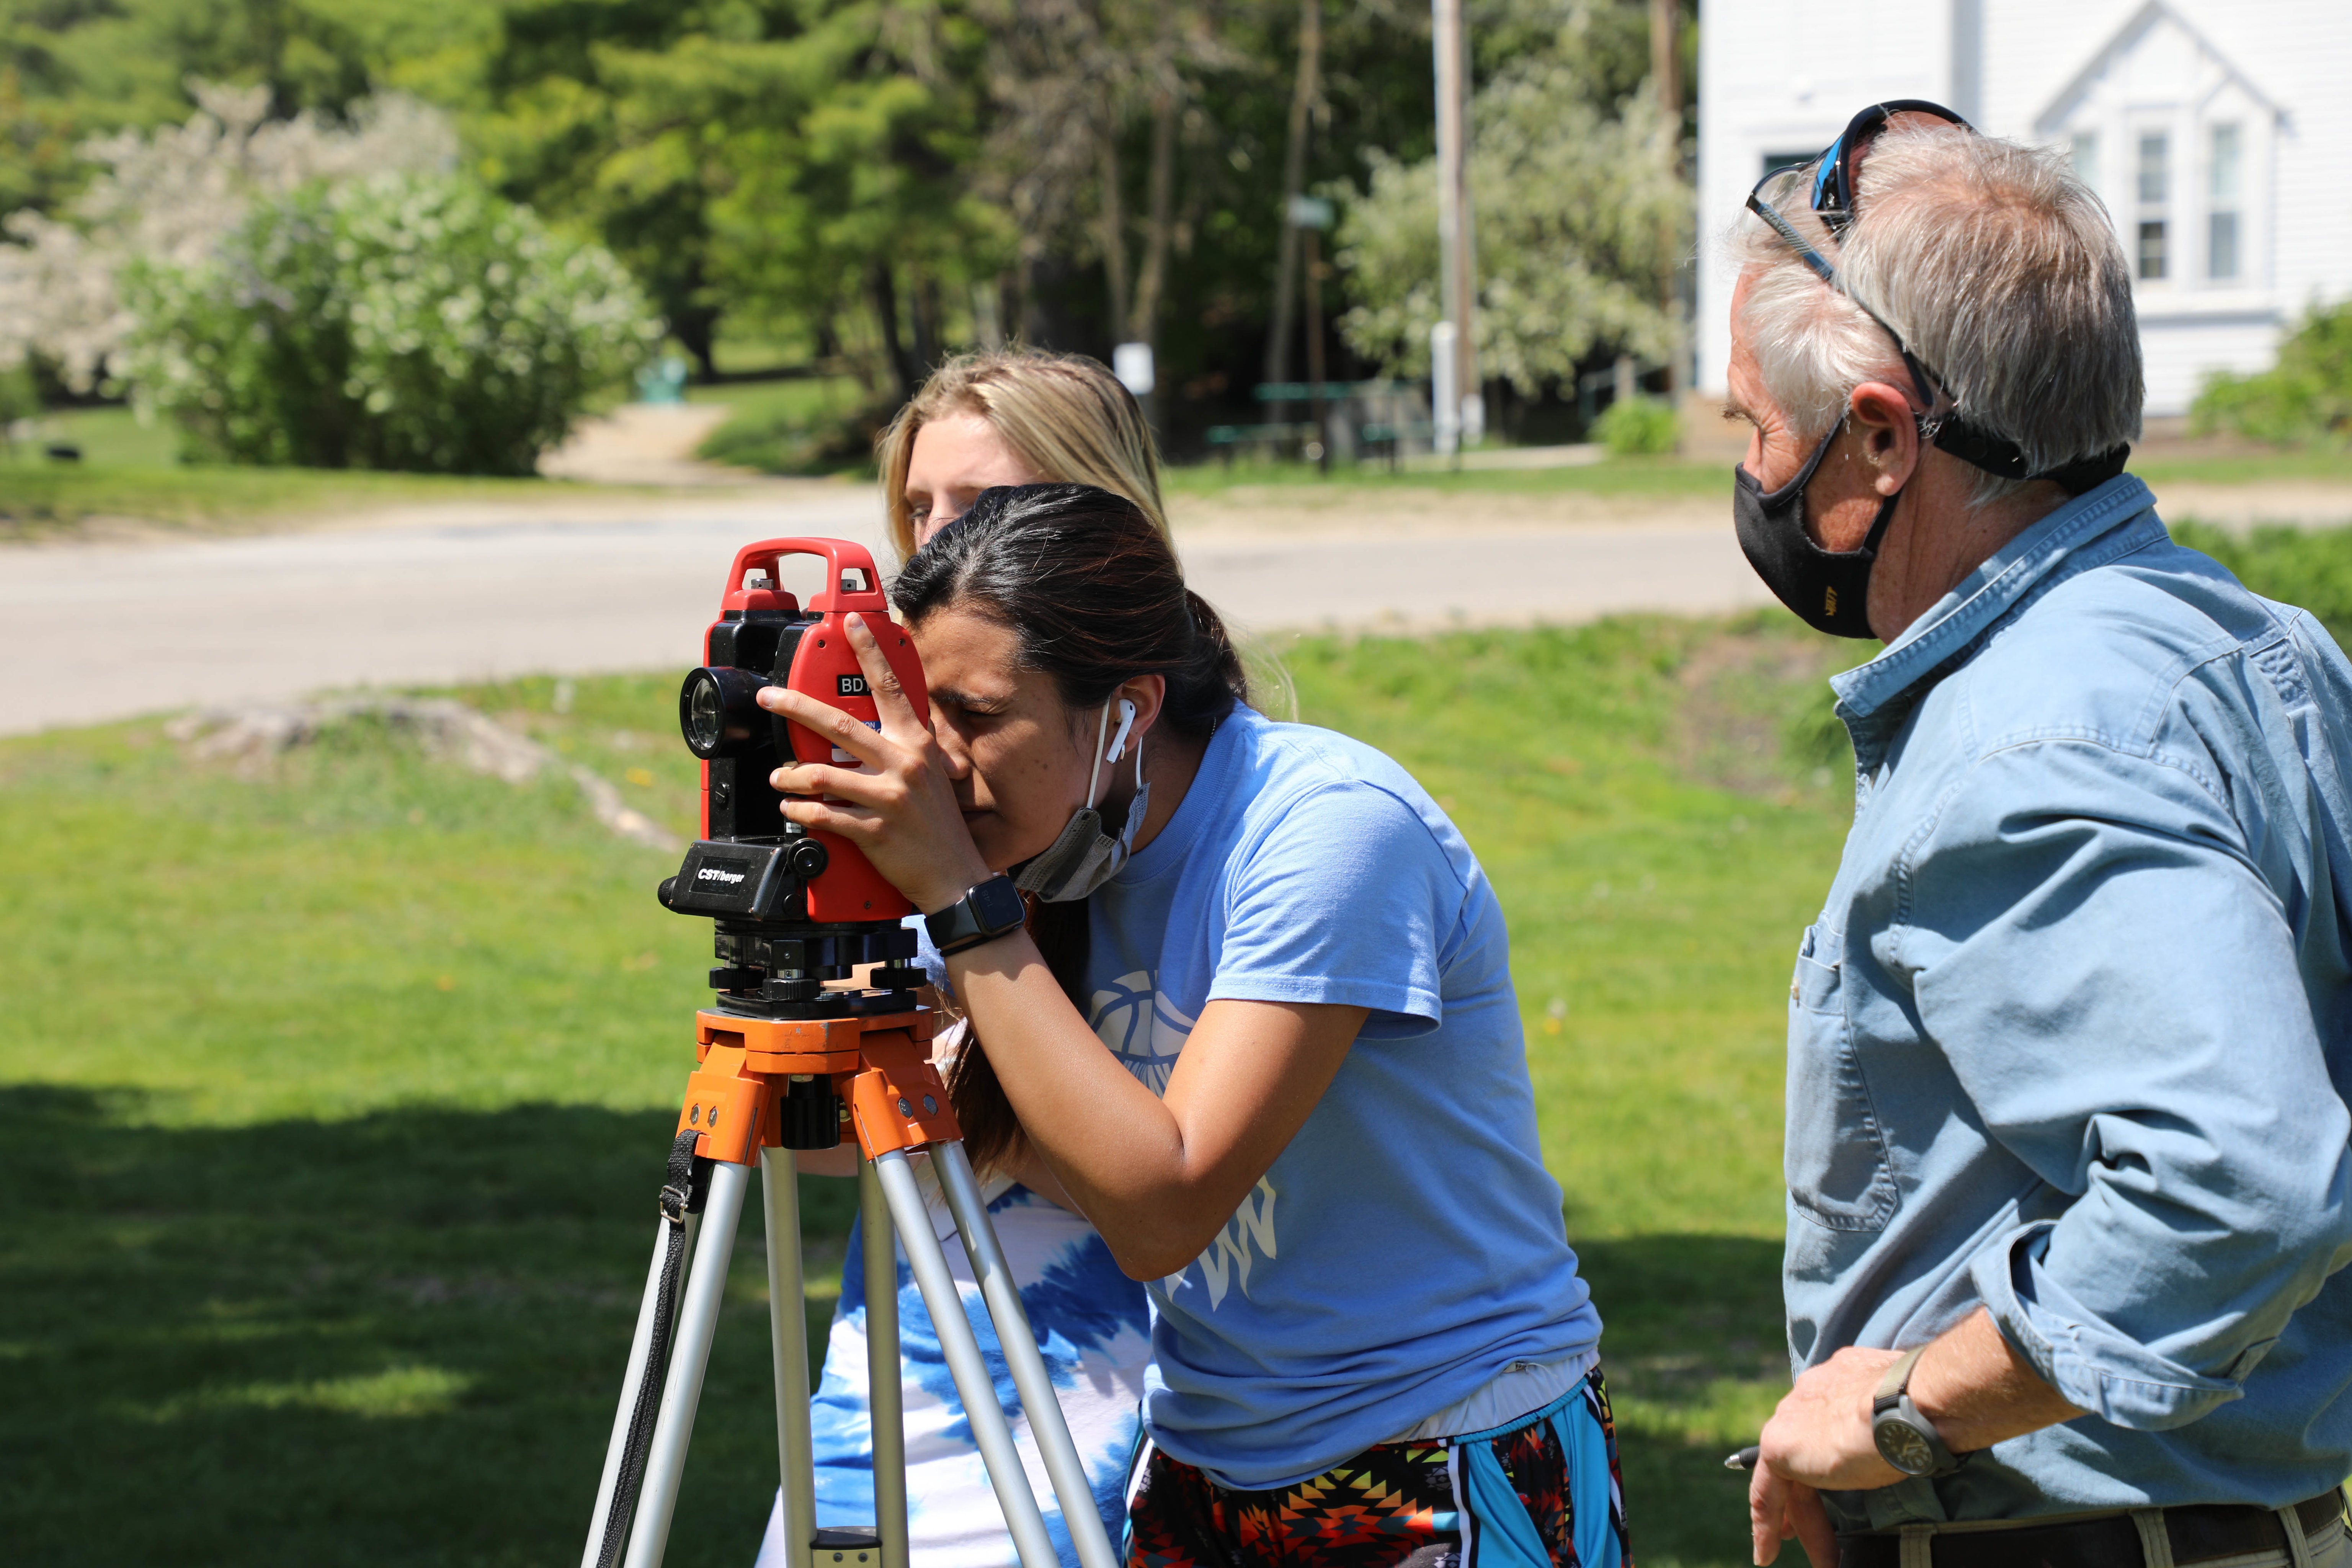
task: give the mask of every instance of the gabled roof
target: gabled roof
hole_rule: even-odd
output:
[[[2091,87],[2161,23],[2168,23],[2181,32],[2236,85],[2274,116],[2284,117],[2283,109],[2205,34],[2166,0],[2147,0],[2048,101],[2033,121],[2038,133],[2046,136],[2056,133],[2067,111]]]

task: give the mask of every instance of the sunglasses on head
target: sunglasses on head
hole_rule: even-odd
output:
[[[1817,161],[1811,188],[1811,207],[1836,237],[1842,237],[1854,218],[1859,165],[1867,150],[1893,120],[1902,115],[1923,115],[1966,131],[1974,129],[1957,112],[1928,100],[1904,99],[1876,103],[1859,112]]]
[[[2012,442],[1972,425],[1952,406],[1940,416],[1932,412],[1948,397],[1945,382],[1912,352],[1899,332],[1848,287],[1837,266],[1763,196],[1765,187],[1787,171],[1774,170],[1760,178],[1745,205],[1762,218],[1813,272],[1867,315],[1895,342],[1926,413],[1918,416],[1922,435],[1941,450],[2006,479],[2052,479],[2076,495],[2121,472],[2128,447],[2042,472],[2032,472],[2023,452]],[[1810,208],[1833,238],[1842,241],[1857,217],[1859,167],[1868,149],[1898,116],[1921,115],[1971,132],[1975,129],[1957,112],[1928,100],[1903,99],[1875,103],[1859,112],[1815,162],[1808,186]]]
[[[1813,163],[1813,173],[1808,185],[1811,209],[1835,239],[1843,239],[1855,219],[1859,164],[1871,145],[1897,114],[1921,113],[1965,130],[1973,129],[1956,112],[1924,100],[1895,100],[1873,105],[1859,113]],[[1826,284],[1844,294],[1889,335],[1900,352],[1921,401],[1932,410],[1943,384],[1910,351],[1899,333],[1847,289],[1837,267],[1764,196],[1764,189],[1786,171],[1775,170],[1766,174],[1750,192],[1745,205],[1764,220]]]

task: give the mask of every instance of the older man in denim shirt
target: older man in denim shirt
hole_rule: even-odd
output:
[[[2127,271],[2103,210],[2053,156],[1980,137],[1924,104],[1885,124],[1866,113],[1815,168],[1759,186],[1735,311],[1731,411],[1757,426],[1738,498],[1742,544],[1786,604],[1822,629],[1885,638],[1885,652],[1833,682],[1857,758],[1855,822],[1821,919],[1803,935],[1790,994],[1785,1289],[1796,1384],[1764,1433],[1750,1505],[1759,1564],[1795,1534],[1817,1564],[1895,1568],[2148,1563],[2352,1565],[2338,1487],[2352,1459],[2352,665],[2307,615],[2252,595],[2210,559],[2172,543],[2143,484],[2118,471],[2139,417],[2140,373]]]

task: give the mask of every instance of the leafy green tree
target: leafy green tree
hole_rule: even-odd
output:
[[[1641,5],[1575,6],[1515,0],[1491,29],[1485,48],[1506,55],[1473,96],[1468,173],[1479,283],[1478,350],[1481,367],[1528,395],[1573,374],[1598,350],[1660,359],[1675,345],[1677,326],[1659,300],[1658,279],[1666,261],[1688,243],[1692,193],[1678,169],[1679,121],[1667,118],[1642,81],[1622,89],[1624,19]],[[1366,189],[1335,188],[1347,205],[1339,232],[1339,263],[1353,303],[1339,328],[1356,352],[1395,374],[1427,374],[1429,330],[1441,317],[1434,162],[1404,160],[1374,152]]]
[[[886,400],[955,349],[1003,336],[1099,353],[1136,337],[1158,348],[1161,426],[1175,431],[1245,413],[1267,360],[1289,165],[1307,189],[1360,185],[1355,303],[1364,308],[1343,337],[1295,317],[1288,337],[1325,331],[1335,375],[1420,363],[1426,312],[1408,297],[1435,277],[1433,214],[1410,211],[1433,136],[1428,9],[1423,0],[1319,0],[1318,59],[1302,70],[1303,0],[0,0],[0,207],[65,216],[94,171],[77,153],[95,134],[185,121],[191,77],[267,89],[270,121],[311,110],[335,123],[367,92],[396,89],[457,116],[464,167],[567,234],[597,240],[627,266],[709,374],[721,333],[767,336],[859,371]],[[1648,69],[1647,10],[1640,0],[1466,0],[1481,106],[1478,234],[1492,324],[1519,321],[1485,363],[1542,381],[1589,326],[1591,352],[1652,352],[1637,307],[1650,187],[1589,163],[1637,155],[1647,133],[1617,123]],[[1558,210],[1511,219],[1511,193],[1549,187]],[[1628,200],[1638,215],[1627,223],[1568,207]],[[1571,276],[1547,277],[1540,258],[1571,256]]]
[[[190,80],[268,89],[268,113],[288,119],[306,110],[334,115],[382,87],[405,86],[439,102],[451,55],[478,54],[496,20],[493,8],[423,0],[0,0],[0,211],[55,209],[75,194],[90,173],[78,151],[91,135],[183,121],[193,105]]]
[[[642,279],[676,335],[709,372],[718,307],[708,292],[706,199],[699,160],[673,158],[664,179],[650,178],[652,161],[640,153],[632,171],[625,89],[609,78],[609,61],[662,51],[702,30],[712,7],[605,0],[521,0],[502,9],[479,68],[469,138],[482,175],[508,195],[593,233]],[[741,8],[720,5],[721,23],[739,16]]]
[[[1017,226],[1021,251],[1003,314],[1009,331],[1051,345],[1103,352],[1120,340],[1153,342],[1159,363],[1157,406],[1163,428],[1226,418],[1262,375],[1282,256],[1285,174],[1295,153],[1308,186],[1361,171],[1359,148],[1370,144],[1424,156],[1430,144],[1432,92],[1427,5],[1421,0],[1322,0],[1319,57],[1302,72],[1305,6],[1297,0],[1029,0],[992,56],[998,107],[988,172]],[[1303,127],[1292,119],[1302,75],[1308,84]],[[1314,329],[1293,314],[1291,336]]]
[[[996,274],[1011,255],[1011,225],[972,178],[986,125],[985,29],[970,7],[870,3],[808,6],[810,26],[779,52],[780,75],[794,89],[789,113],[752,123],[727,146],[727,187],[712,206],[716,274],[749,309],[841,328],[862,305],[887,392],[903,398],[949,350],[950,302],[969,298],[973,281]]]
[[[485,78],[495,107],[478,126],[488,173],[510,193],[590,223],[646,282],[681,341],[710,374],[717,323],[723,310],[813,323],[824,336],[852,310],[871,312],[874,357],[895,387],[937,353],[939,293],[995,266],[1003,226],[968,177],[983,133],[985,31],[973,5],[952,0],[737,0],[678,6],[528,0],[509,10]]]

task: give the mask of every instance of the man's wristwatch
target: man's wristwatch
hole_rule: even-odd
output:
[[[1001,874],[970,889],[961,900],[926,917],[926,927],[937,952],[943,957],[986,942],[1023,926],[1025,916],[1024,901],[1011,877]]]
[[[1958,1471],[1966,1457],[1955,1455],[1909,1397],[1906,1384],[1926,1346],[1913,1349],[1886,1369],[1873,1399],[1873,1435],[1878,1453],[1891,1466],[1909,1477],[1938,1477]]]

